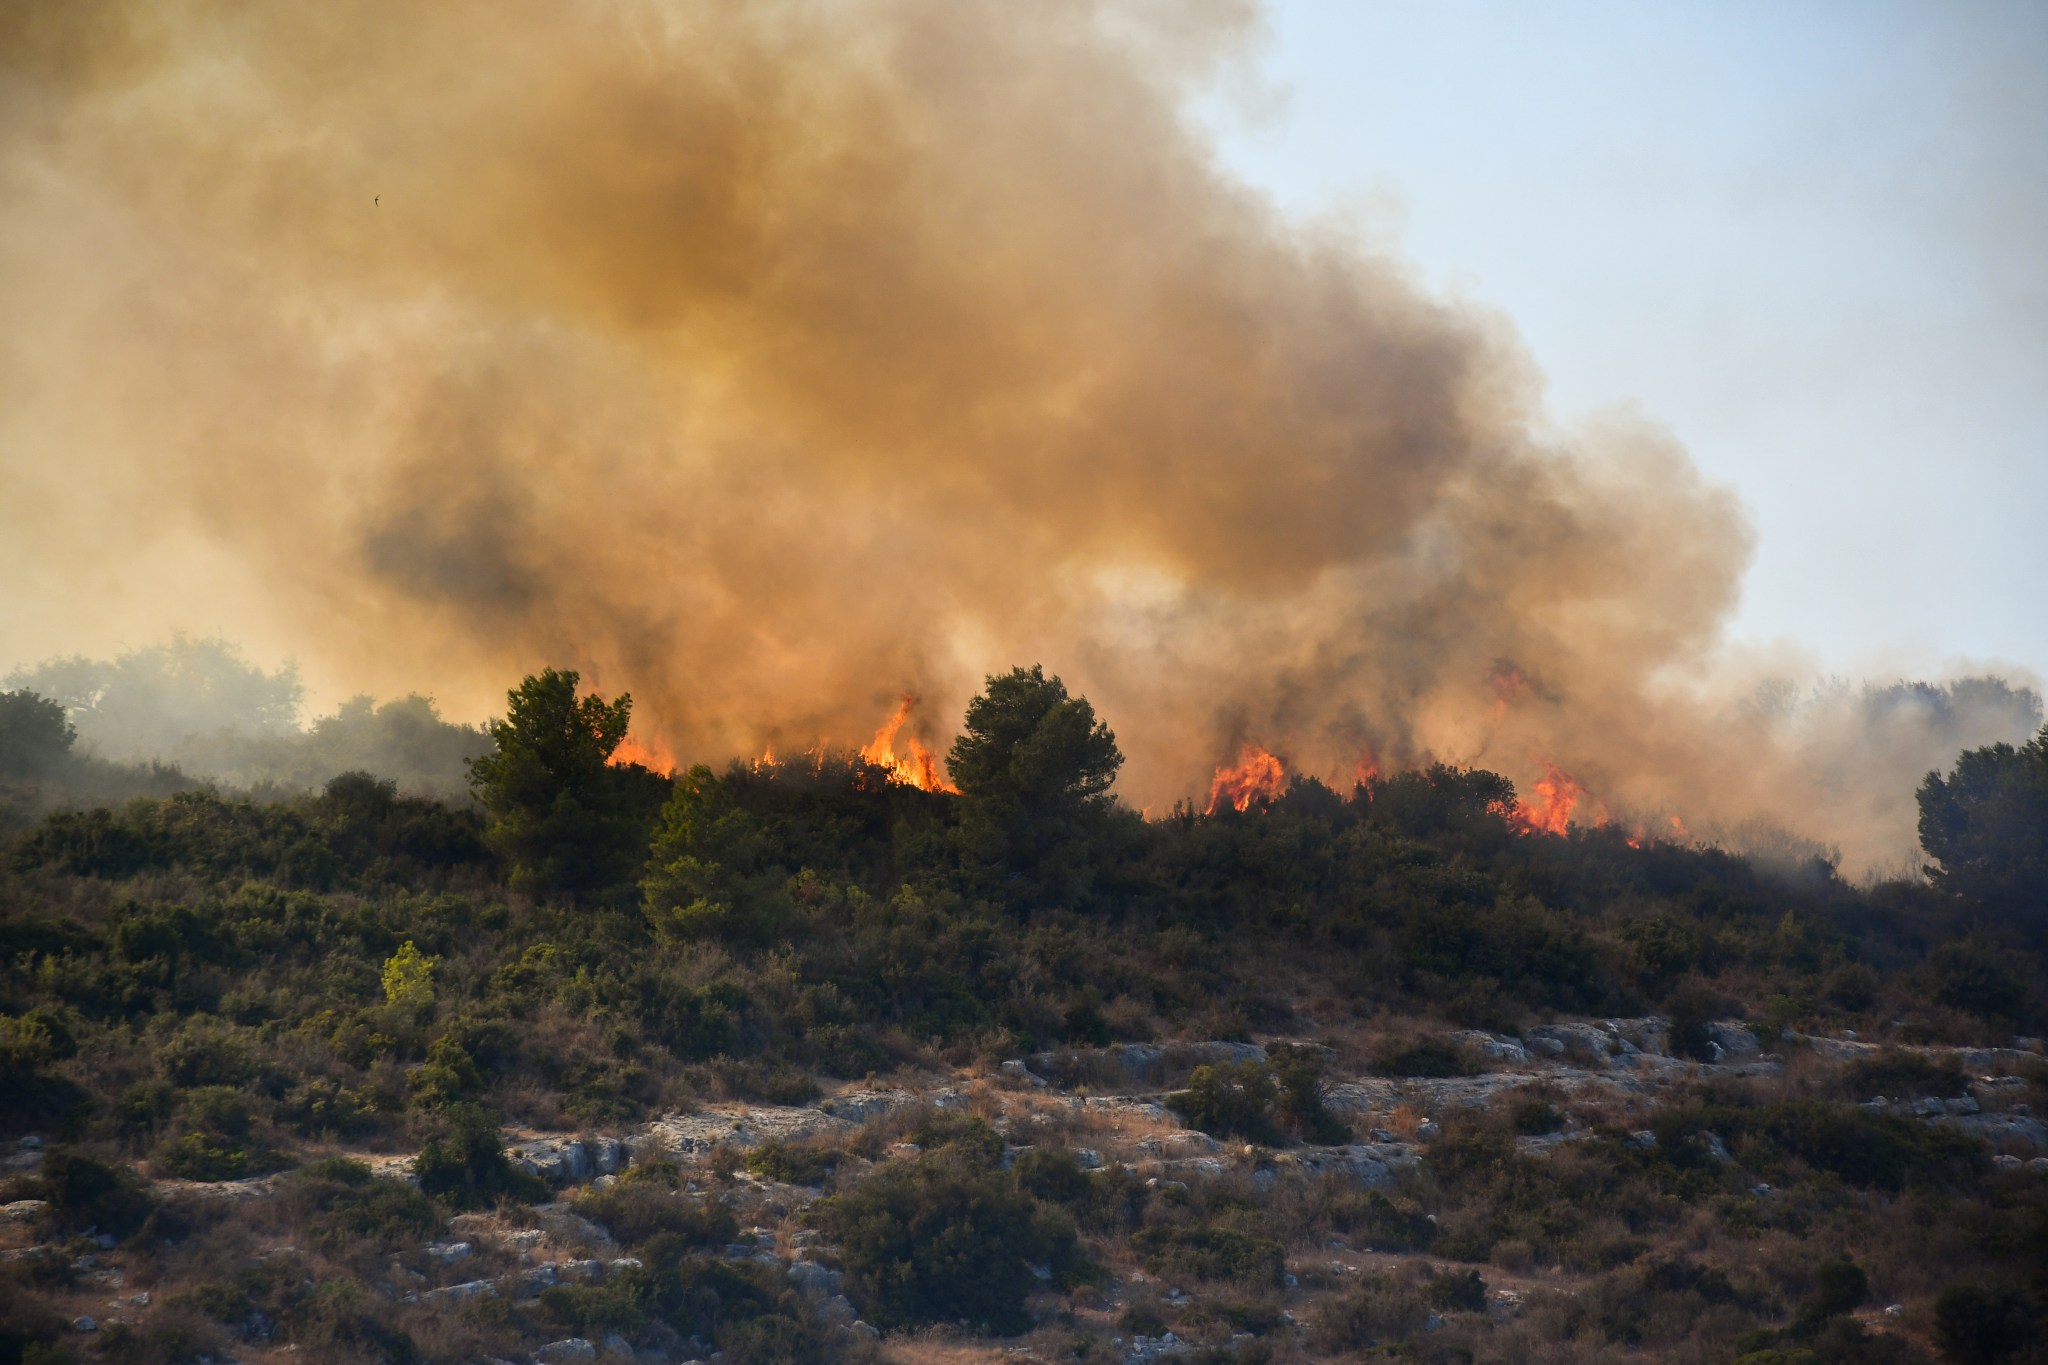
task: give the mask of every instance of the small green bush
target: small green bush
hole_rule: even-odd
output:
[[[2036,1341],[2043,1324],[2040,1313],[2028,1295],[2017,1288],[1963,1283],[1949,1286],[1937,1297],[1934,1314],[1934,1335],[1945,1356],[1956,1365],[1991,1365],[2016,1357],[2023,1348]]]
[[[1479,1069],[1466,1050],[1444,1040],[1425,1039],[1385,1048],[1374,1056],[1370,1063],[1371,1070],[1380,1075],[1404,1078],[1447,1078],[1478,1074]]]
[[[337,1252],[362,1243],[383,1251],[393,1251],[417,1244],[437,1234],[444,1224],[439,1209],[424,1194],[403,1181],[377,1177],[366,1164],[337,1156],[303,1167],[289,1178],[284,1191],[287,1204],[313,1244]]]
[[[674,1169],[637,1168],[610,1188],[589,1193],[575,1203],[576,1211],[603,1226],[624,1245],[637,1246],[664,1234],[687,1248],[722,1246],[737,1236],[738,1224],[731,1211],[715,1199],[692,1198],[676,1189]]]
[[[1131,1240],[1132,1247],[1145,1256],[1148,1268],[1159,1275],[1184,1275],[1207,1281],[1227,1281],[1241,1284],[1279,1287],[1285,1277],[1284,1250],[1276,1240],[1218,1227],[1154,1225],[1140,1230]]]
[[[1897,1048],[1887,1048],[1874,1055],[1860,1058],[1844,1066],[1839,1079],[1850,1099],[1867,1100],[1883,1097],[1902,1099],[1920,1096],[1952,1097],[1968,1094],[1968,1078],[1951,1053],[1938,1058]]]
[[[43,1163],[38,1183],[47,1205],[43,1218],[59,1230],[74,1232],[92,1230],[124,1238],[139,1230],[155,1209],[155,1202],[142,1182],[127,1170],[102,1163],[67,1147],[50,1150]]]
[[[840,1154],[834,1149],[814,1144],[777,1141],[765,1142],[747,1154],[745,1164],[749,1171],[762,1178],[796,1185],[821,1185],[838,1165]]]
[[[546,1198],[547,1186],[539,1178],[518,1170],[508,1160],[495,1118],[476,1105],[458,1104],[448,1109],[444,1128],[424,1145],[413,1163],[420,1190],[462,1210],[486,1207],[502,1196],[530,1204]]]
[[[1479,1312],[1486,1310],[1486,1285],[1477,1269],[1457,1272],[1447,1270],[1432,1275],[1422,1285],[1423,1299],[1432,1307],[1442,1311]]]
[[[1286,1139],[1275,1118],[1280,1089],[1270,1067],[1257,1061],[1215,1063],[1195,1068],[1187,1089],[1167,1096],[1165,1104],[1191,1126],[1217,1137],[1240,1137],[1257,1143],[1278,1144]]]
[[[850,1294],[876,1326],[895,1327],[963,1319],[1006,1335],[1030,1325],[1023,1303],[1038,1283],[1033,1268],[1076,1259],[1073,1228],[1045,1216],[1045,1210],[1006,1174],[940,1155],[914,1162],[890,1164],[824,1206],[819,1216],[838,1242]]]
[[[1412,1289],[1375,1276],[1348,1294],[1327,1296],[1316,1305],[1309,1326],[1309,1343],[1317,1350],[1326,1352],[1355,1351],[1403,1340],[1421,1330],[1430,1314],[1421,1296]]]

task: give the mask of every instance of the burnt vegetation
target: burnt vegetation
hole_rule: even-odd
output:
[[[0,774],[14,813],[0,884],[0,1136],[43,1143],[10,1185],[35,1246],[8,1260],[0,1360],[194,1361],[252,1343],[298,1345],[312,1359],[415,1361],[570,1337],[737,1360],[858,1359],[880,1348],[731,1246],[739,1225],[701,1186],[748,1178],[817,1193],[806,1217],[849,1301],[875,1328],[1026,1332],[1077,1359],[1111,1359],[1083,1309],[1116,1300],[1115,1334],[1235,1343],[1228,1358],[1300,1359],[1397,1348],[1410,1360],[1657,1357],[1694,1338],[1745,1362],[2038,1359],[2048,1254],[2048,1178],[2000,1165],[1983,1139],[1893,1112],[1888,1100],[1969,1095],[1972,1072],[1927,1045],[2005,1046],[2048,1023],[2048,738],[1969,752],[1919,790],[1928,878],[1852,885],[1823,860],[1769,868],[1723,851],[1601,829],[1529,835],[1509,820],[1514,789],[1494,774],[1434,767],[1335,790],[1300,777],[1272,800],[1146,821],[1108,796],[1120,757],[1111,730],[1053,677],[1027,669],[991,679],[951,757],[958,793],[918,790],[854,755],[660,773],[616,762],[631,702],[580,695],[574,672],[527,678],[469,768],[474,800],[402,795],[393,780],[351,771],[302,796],[192,789],[100,802],[106,771],[77,756],[67,708],[24,689],[0,698]],[[1185,1067],[1161,1099],[1179,1121],[1247,1153],[1228,1175],[1167,1181],[1077,1159],[1071,1142],[939,1111],[844,1144],[774,1141],[699,1172],[648,1162],[574,1203],[617,1262],[605,1278],[431,1314],[407,1304],[453,1275],[422,1256],[461,1218],[512,1218],[550,1193],[505,1154],[504,1128],[608,1134],[712,1100],[804,1106],[831,1088],[890,1075],[989,1072],[1005,1060],[1116,1044],[1260,1041],[1261,1056]],[[1276,1176],[1267,1155],[1367,1140],[1326,1100],[1337,1074],[1443,1080],[1491,1069],[1469,1039],[1581,1015],[1664,1017],[1674,1057],[1719,1058],[1718,1021],[1738,1018],[1770,1050],[1852,1030],[1891,1045],[1824,1076],[1710,1080],[1676,1091],[1640,1133],[1562,1093],[1527,1093],[1427,1125],[1420,1169],[1372,1190],[1333,1174]],[[85,1236],[175,1291],[136,1322],[86,1338],[69,1327]],[[1489,1317],[1487,1277],[1581,1276],[1504,1328]],[[180,1189],[271,1176],[270,1195],[246,1206],[193,1200]],[[1390,1261],[1337,1276],[1299,1263],[1331,1240]],[[1871,1330],[1872,1285],[1917,1303],[1903,1330]],[[378,1153],[413,1156],[409,1181],[364,1164]],[[2013,1082],[2042,1101],[2041,1067]]]

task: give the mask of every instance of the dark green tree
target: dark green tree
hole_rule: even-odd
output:
[[[495,752],[468,761],[471,787],[487,813],[486,842],[511,865],[513,884],[533,890],[589,891],[621,884],[637,872],[654,812],[666,796],[667,782],[637,765],[612,767],[609,760],[626,737],[632,704],[628,693],[608,703],[596,695],[577,697],[578,672],[551,669],[527,678],[508,694],[508,717],[488,725]]]
[[[0,694],[0,780],[46,778],[67,760],[77,735],[60,703],[25,689]]]
[[[1070,696],[1060,679],[1035,666],[988,677],[986,690],[967,707],[964,734],[952,745],[948,768],[964,799],[962,825],[971,858],[1004,871],[1010,893],[1027,899],[1069,896],[1086,886],[1087,838],[1099,829],[1108,810],[1108,793],[1123,759],[1112,733],[1084,698]]]
[[[2016,919],[2036,931],[2048,929],[2048,726],[2018,749],[2004,743],[1963,752],[1948,777],[1931,771],[1918,790],[1920,840],[1924,849],[1936,862],[1926,870],[1936,885],[1995,914]]]

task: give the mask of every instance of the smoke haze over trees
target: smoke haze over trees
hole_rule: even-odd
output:
[[[905,691],[954,716],[988,671],[1015,657],[1044,658],[1120,723],[1124,800],[1161,807],[1207,789],[1213,767],[1252,743],[1331,783],[1438,761],[1498,769],[1527,792],[1555,764],[1618,819],[1790,825],[1865,866],[1908,854],[1922,753],[1829,745],[1748,704],[1758,665],[1722,648],[1752,537],[1739,505],[1647,419],[1551,420],[1528,357],[1501,318],[1421,291],[1404,267],[1332,223],[1294,223],[1223,173],[1185,105],[1223,80],[1259,25],[1254,7],[871,0],[849,5],[402,5],[363,0],[309,10],[101,2],[0,16],[0,283],[11,303],[0,360],[0,472],[23,515],[0,545],[0,575],[56,585],[8,602],[0,626],[28,653],[81,647],[81,622],[151,634],[198,609],[329,677],[388,696],[425,686],[459,717],[483,716],[506,678],[543,659],[639,700],[638,720],[685,761],[858,741]],[[274,763],[255,750],[219,770],[250,781]]]
[[[467,791],[466,760],[489,752],[492,742],[482,730],[444,721],[430,698],[414,695],[381,703],[365,695],[345,702],[333,713],[300,725],[302,689],[290,662],[267,672],[225,640],[180,637],[161,645],[132,649],[106,661],[73,656],[14,670],[0,682],[15,697],[33,697],[74,732],[62,763],[47,761],[29,775],[88,799],[115,799],[124,791],[157,793],[206,780],[235,788],[295,794],[314,790],[345,771],[371,771],[409,793],[456,797]],[[12,702],[23,717],[30,717],[29,703]]]

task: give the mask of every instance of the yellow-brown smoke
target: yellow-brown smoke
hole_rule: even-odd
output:
[[[905,691],[943,728],[991,670],[1040,659],[1095,702],[1131,759],[1119,789],[1134,805],[1200,795],[1215,765],[1252,743],[1345,784],[1368,754],[1387,769],[1432,758],[1489,765],[1527,785],[1557,763],[1609,806],[1704,820],[1811,814],[1815,786],[1772,750],[1764,721],[1701,695],[1750,545],[1742,512],[1660,431],[1623,419],[1547,436],[1529,363],[1498,320],[1436,299],[1338,229],[1295,224],[1224,175],[1181,109],[1257,26],[1245,4],[981,0],[714,3],[704,0],[0,1],[0,462],[11,503],[0,572],[37,588],[6,610],[20,648],[74,647],[78,621],[219,626],[292,647],[314,675],[390,692],[431,685],[454,714],[481,714],[521,672],[561,663],[636,696],[641,727],[686,759],[862,741]]]

